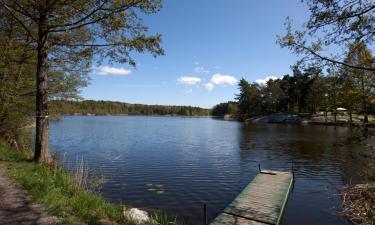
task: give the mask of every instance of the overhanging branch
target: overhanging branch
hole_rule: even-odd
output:
[[[323,56],[319,54],[315,51],[305,46],[297,44],[294,44],[299,48],[301,48],[307,52],[320,59],[324,61],[326,61],[330,62],[334,64],[338,64],[344,66],[354,69],[357,69],[371,71],[375,71],[375,68],[373,67],[366,67],[358,66],[346,63],[341,61],[335,60],[331,58],[324,56]]]

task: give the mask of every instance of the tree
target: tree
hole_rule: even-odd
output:
[[[282,91],[280,99],[281,110],[285,112],[291,112],[293,108],[293,104],[294,88],[295,81],[294,80],[290,75],[284,75],[282,79],[278,82],[280,83],[279,85]]]
[[[349,123],[353,123],[352,115],[354,110],[360,108],[358,103],[360,102],[360,89],[356,84],[354,77],[349,73],[348,72],[347,68],[343,67],[340,70],[339,74],[339,78],[340,88],[339,97],[342,101],[342,107],[346,108],[349,115]]]
[[[235,97],[238,101],[238,110],[240,115],[239,116],[243,119],[245,119],[250,116],[254,116],[260,114],[262,109],[261,106],[262,105],[261,100],[261,94],[259,89],[259,85],[255,83],[250,84],[243,78],[239,81],[239,85],[240,93]]]
[[[265,86],[261,87],[262,99],[262,103],[263,111],[269,113],[279,112],[282,106],[280,104],[282,96],[282,90],[280,86],[280,81],[279,79],[275,80],[269,79],[271,80],[268,80]]]
[[[372,0],[306,0],[310,13],[310,17],[305,26],[303,31],[293,31],[291,25],[290,19],[287,20],[287,33],[282,37],[278,37],[278,41],[281,47],[287,47],[297,54],[304,55],[303,61],[313,61],[316,63],[331,63],[355,69],[375,71],[375,67],[370,67],[366,65],[357,65],[346,61],[339,55],[343,54],[337,54],[336,57],[324,55],[321,51],[329,49],[337,49],[337,47],[344,46],[354,42],[363,42],[369,45],[373,44],[375,39],[375,2]]]
[[[319,110],[323,109],[325,112],[326,108],[325,95],[327,91],[326,79],[322,76],[316,76],[314,78],[306,97],[306,105],[308,106],[309,110],[311,113],[315,113]]]
[[[35,54],[30,51],[30,46],[26,40],[28,40],[28,36],[21,36],[19,30],[22,29],[13,19],[10,19],[8,14],[0,7],[0,136],[8,141],[16,139],[20,133],[20,126],[24,126],[29,122],[26,118],[32,114],[34,108],[32,103],[33,99],[28,97],[30,87],[34,85],[34,80],[29,75],[28,71],[34,71]],[[20,42],[16,40],[23,39],[24,41]]]
[[[375,92],[374,90],[375,84],[375,71],[372,71],[343,67],[343,75],[347,83],[345,84],[348,86],[354,86],[351,95],[356,94],[354,91],[358,91],[359,95],[357,99],[361,102],[361,110],[364,115],[364,122],[367,123],[368,121],[368,103],[371,96],[374,96]],[[375,68],[375,58],[373,57],[371,52],[363,41],[359,42],[356,42],[350,45],[347,55],[344,61],[349,64],[356,65],[359,67],[371,67]],[[355,96],[347,96],[350,100]]]
[[[238,105],[237,102],[229,101],[228,102],[222,103],[220,103],[214,106],[212,110],[212,115],[215,116],[223,116],[227,114],[229,114],[233,115],[237,114],[238,109]]]
[[[36,54],[30,36],[25,32],[21,26],[5,9],[0,6],[0,94],[0,137],[10,142],[17,142],[22,145],[24,126],[29,125],[34,121],[30,119],[35,113],[35,92]],[[78,96],[79,88],[87,84],[88,76],[83,73],[65,73],[65,71],[54,71],[53,67],[48,69],[50,74],[48,78],[49,85],[48,90],[49,96],[53,98],[75,98]]]
[[[30,38],[36,54],[36,135],[34,161],[45,163],[51,163],[51,157],[48,145],[48,78],[49,68],[53,67],[55,71],[65,71],[65,73],[72,73],[89,68],[93,55],[97,55],[97,60],[101,57],[107,57],[111,60],[136,65],[129,53],[134,50],[140,52],[148,51],[155,56],[163,54],[163,50],[160,46],[161,39],[160,35],[146,36],[147,29],[137,14],[142,13],[148,14],[157,12],[161,5],[160,0],[96,0],[82,1],[70,0],[66,1],[36,0],[0,0],[0,6],[9,13]]]
[[[328,77],[327,75],[326,81],[328,86],[326,95],[327,99],[327,105],[330,110],[334,115],[334,122],[338,121],[337,120],[337,109],[340,104],[341,106],[341,102],[339,98],[340,96],[340,82],[339,75],[337,71],[337,67],[335,65],[331,65],[327,72],[328,72]]]

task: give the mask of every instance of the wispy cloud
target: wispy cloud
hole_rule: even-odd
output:
[[[199,83],[200,81],[201,83],[201,78],[197,77],[187,76],[183,76],[177,79],[177,81],[178,83],[188,85],[195,85]]]
[[[260,85],[264,85],[268,82],[267,81],[271,80],[275,80],[279,78],[278,77],[272,76],[268,76],[262,79],[258,79],[254,81]]]
[[[199,65],[199,62],[194,62],[194,65]]]
[[[183,92],[187,94],[193,93],[192,92],[193,90],[192,89],[188,89]]]
[[[234,76],[220,74],[218,73],[212,75],[211,82],[212,83],[216,85],[233,85],[237,84],[238,81],[237,80]]]
[[[194,72],[199,74],[204,73],[209,73],[211,72],[207,69],[201,66],[198,66],[194,68]]]
[[[203,86],[205,90],[210,91],[212,91],[214,89],[214,85],[211,83],[205,83]]]
[[[94,68],[94,74],[103,75],[113,75],[120,76],[129,75],[133,72],[130,70],[125,68],[119,67],[104,66],[101,66]]]

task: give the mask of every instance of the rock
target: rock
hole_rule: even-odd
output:
[[[124,210],[124,215],[126,219],[131,221],[138,225],[147,225],[150,220],[148,213],[146,211],[140,210],[136,208],[132,208],[132,209],[125,211]]]
[[[272,115],[257,117],[253,118],[249,120],[247,120],[248,122],[257,123],[301,123],[303,119],[303,118],[297,115],[279,114],[274,114],[276,115]]]

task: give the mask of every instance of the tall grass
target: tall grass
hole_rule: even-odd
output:
[[[60,218],[63,224],[88,224],[92,225],[101,224],[132,224],[131,221],[126,221],[123,215],[126,205],[112,204],[106,201],[98,192],[88,189],[89,183],[89,171],[82,158],[78,163],[74,172],[68,174],[60,165],[55,165],[52,169],[43,165],[37,164],[24,159],[22,155],[9,148],[1,139],[0,141],[0,166],[4,166],[8,168],[8,176],[19,186],[27,191],[32,200],[44,206],[48,212]],[[151,225],[170,225],[177,224],[177,221],[163,213],[158,212],[151,215]]]

